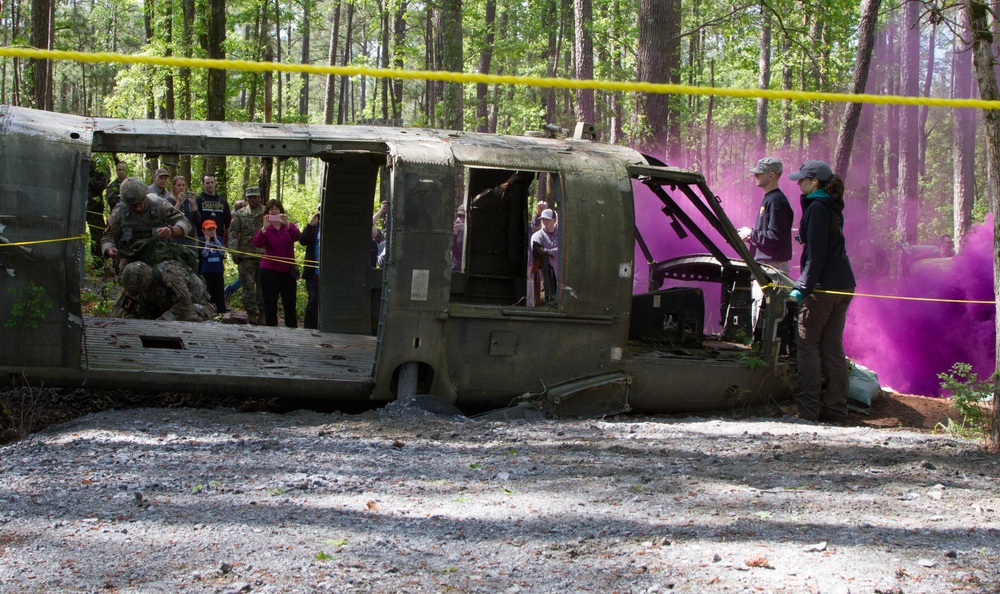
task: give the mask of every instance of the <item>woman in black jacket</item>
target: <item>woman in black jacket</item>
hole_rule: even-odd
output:
[[[798,387],[796,402],[799,418],[840,423],[848,420],[847,397],[849,382],[849,370],[843,347],[843,336],[847,312],[856,284],[851,265],[846,253],[843,231],[844,221],[843,180],[823,161],[811,160],[805,162],[798,171],[789,175],[789,179],[797,181],[801,192],[802,217],[798,237],[803,246],[801,258],[801,274],[789,297],[799,303],[798,334]]]

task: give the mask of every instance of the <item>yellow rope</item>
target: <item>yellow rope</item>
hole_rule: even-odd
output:
[[[1000,101],[988,101],[980,99],[961,99],[819,92],[724,88],[641,82],[607,81],[416,70],[373,68],[350,66],[323,66],[218,59],[133,55],[105,52],[81,52],[8,47],[0,47],[0,56],[98,63],[146,64],[156,66],[283,72],[306,73],[310,74],[439,81],[468,84],[474,83],[516,85],[549,88],[579,89],[684,95],[719,96],[741,98],[762,98],[776,100],[819,101],[833,102],[931,106],[961,108],[1000,109]]]
[[[0,247],[10,247],[23,246],[37,244],[50,243],[67,241],[86,240],[86,235],[81,235],[73,237],[52,239],[6,243],[0,242]]]
[[[950,299],[923,297],[916,297],[849,292],[815,289],[813,293],[821,293],[837,295],[847,295],[874,298],[910,301],[917,301],[943,303],[985,304],[991,305],[995,305],[996,301]],[[794,287],[775,284],[771,283],[761,288],[772,288],[793,289]]]

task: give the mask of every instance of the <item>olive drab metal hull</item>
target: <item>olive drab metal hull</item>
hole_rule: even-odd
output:
[[[781,274],[754,263],[699,173],[666,167],[632,149],[585,140],[489,135],[424,129],[87,118],[0,106],[0,241],[13,244],[56,239],[66,240],[0,248],[0,314],[9,320],[17,301],[36,295],[34,319],[19,318],[0,327],[1,352],[0,369],[10,381],[43,382],[47,385],[288,395],[330,399],[390,401],[413,389],[462,406],[479,408],[542,400],[557,414],[605,414],[629,410],[676,412],[739,406],[756,399],[787,397],[795,380],[783,295],[769,287],[750,306],[751,283],[766,287]],[[96,153],[309,158],[322,160],[319,331],[227,325],[102,319],[82,316],[83,240],[90,162]],[[557,217],[558,256],[545,259],[533,254],[531,242],[536,202],[545,199]],[[388,201],[386,261],[380,269],[371,267],[371,206],[380,198]],[[677,235],[699,255],[687,259],[655,254],[658,244]]]

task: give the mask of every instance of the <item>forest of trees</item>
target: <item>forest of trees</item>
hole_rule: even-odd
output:
[[[127,0],[11,0],[0,5],[0,45],[80,51],[375,67],[608,80],[666,82],[705,86],[945,97],[978,97],[965,6],[920,2],[778,0],[770,2],[720,3],[715,0],[610,0],[544,0],[526,3],[491,0],[446,0],[433,4],[403,0],[145,0],[141,3]],[[473,85],[366,77],[343,77],[4,58],[0,62],[0,103],[96,116],[419,126],[518,134],[550,123],[572,129],[577,120],[595,122],[602,141],[633,145],[671,164],[699,169],[718,190],[736,175],[744,187],[747,167],[759,156],[778,153],[791,166],[806,158],[829,159],[848,180],[851,197],[867,206],[865,226],[890,230],[881,241],[921,242],[941,233],[954,233],[957,239],[989,209],[986,141],[977,131],[978,110],[867,105],[850,113],[844,104],[814,101],[775,101],[477,84]],[[306,169],[298,166],[298,182],[304,184]]]

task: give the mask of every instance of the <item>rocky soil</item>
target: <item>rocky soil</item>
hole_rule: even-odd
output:
[[[357,414],[307,411],[279,412],[277,403],[212,401],[207,397],[42,391],[34,399],[33,417],[55,420],[42,405],[61,398],[67,418],[0,447],[0,591],[5,592],[777,592],[1000,592],[1000,456],[982,452],[975,443],[929,432],[948,404],[897,396],[877,399],[869,417],[854,416],[849,428],[809,423],[763,409],[699,417],[626,416],[584,421],[491,422],[438,417],[396,405]],[[2,392],[10,433],[20,392]]]

